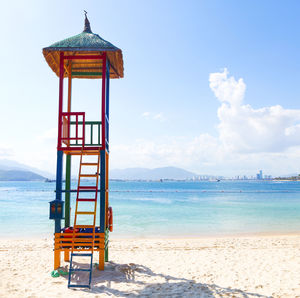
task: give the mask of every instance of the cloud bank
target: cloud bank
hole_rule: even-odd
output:
[[[261,168],[272,174],[298,171],[300,162],[299,156],[300,134],[300,110],[294,109],[285,109],[279,105],[255,109],[244,102],[246,85],[242,78],[237,80],[230,75],[226,67],[223,71],[209,74],[209,86],[220,104],[217,113],[219,121],[217,126],[218,132],[217,138],[206,133],[187,140],[184,136],[180,139],[170,137],[162,141],[136,140],[134,144],[128,145],[112,145],[112,163],[114,167],[124,167],[135,166],[152,167],[172,165],[186,168],[201,173],[230,175],[254,173]],[[188,145],[181,147],[183,141]],[[118,161],[115,165],[114,161]]]
[[[219,132],[219,139],[225,150],[243,153],[266,152],[281,152],[293,146],[300,145],[300,110],[291,110],[285,109],[279,105],[257,109],[252,108],[250,105],[243,104],[246,87],[243,79],[235,80],[233,76],[229,78],[227,68],[223,72],[210,74],[209,79],[210,87],[221,104],[218,110],[218,117],[220,121],[218,126]]]

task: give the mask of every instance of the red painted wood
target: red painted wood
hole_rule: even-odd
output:
[[[82,116],[86,113],[84,112],[63,112],[62,115],[65,116],[70,116],[68,115],[73,116],[79,115],[77,116]]]
[[[97,186],[78,186],[78,189],[81,190],[87,190],[85,189],[90,190],[97,190]]]
[[[82,146],[84,146],[85,142],[85,112],[62,112],[62,118],[63,118],[67,119],[69,136],[68,137],[64,135],[60,137],[61,141],[81,140],[82,142]],[[75,118],[75,134],[76,132],[75,138],[74,136],[70,136],[71,126],[72,119],[72,117]],[[78,128],[80,122],[82,125],[82,136],[78,136]],[[65,150],[66,147],[62,147],[62,142],[60,145],[63,150]],[[67,145],[68,148],[68,144],[64,144]]]
[[[105,104],[106,86],[106,53],[102,54],[104,55],[102,66],[102,114],[101,118],[102,124],[102,140],[101,144],[103,149],[105,149],[105,133],[106,129],[105,112]]]
[[[82,130],[83,128],[82,134],[83,138],[82,142],[83,148],[85,145],[85,112],[83,115],[83,126]],[[92,140],[91,141],[92,143]]]
[[[62,144],[61,143],[62,125],[62,119],[63,101],[63,88],[64,70],[64,53],[62,52],[60,52],[60,64],[59,83],[59,102],[58,121],[58,144],[57,146],[59,150],[59,146],[60,148]]]
[[[82,146],[80,147],[74,147],[76,146],[68,147],[64,147],[60,146],[59,145],[58,150],[67,151],[80,151],[82,150]],[[98,150],[102,150],[103,146],[99,147],[100,146],[95,147],[97,146],[93,146],[89,147],[84,147],[84,150],[94,150],[94,151]]]

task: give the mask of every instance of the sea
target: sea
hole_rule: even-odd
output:
[[[114,231],[110,234],[110,238],[163,238],[167,237],[174,238],[237,235],[285,233],[295,233],[300,232],[300,182],[286,181],[212,181],[176,181],[164,182],[120,181],[109,181],[109,202],[113,209],[114,221]],[[52,237],[54,230],[54,221],[49,219],[49,202],[55,199],[55,183],[37,182],[0,182],[0,237],[24,238],[29,237]],[[74,219],[74,213],[76,196],[74,192],[71,199],[71,223]],[[71,188],[76,189],[75,181]]]

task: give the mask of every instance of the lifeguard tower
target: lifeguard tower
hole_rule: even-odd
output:
[[[104,264],[108,259],[108,243],[109,233],[112,229],[112,210],[109,206],[108,188],[109,136],[109,86],[110,79],[123,78],[123,59],[121,50],[91,31],[90,24],[85,12],[85,22],[83,32],[77,35],[55,43],[43,49],[43,54],[49,66],[59,78],[58,140],[57,147],[56,194],[54,201],[50,202],[50,219],[54,219],[55,223],[54,244],[54,269],[59,269],[61,260],[61,252],[64,252],[64,261],[70,261],[68,287],[79,287],[90,288],[92,275],[93,257],[96,251],[99,255],[99,269],[104,271]],[[99,112],[99,119],[88,120],[84,111],[73,112],[71,108],[72,96],[72,82],[73,78],[82,79],[100,79],[99,91],[101,92],[101,108]],[[71,189],[71,159],[72,155],[78,155],[80,159],[77,189]],[[79,271],[87,271],[89,275],[84,284],[72,284],[72,276]],[[76,202],[73,226],[70,222],[70,205],[72,192],[76,194]],[[74,260],[79,257],[86,259],[89,266],[84,269],[73,266]],[[68,78],[67,89],[67,102],[64,106],[64,78]],[[65,164],[65,187],[63,187],[63,168]],[[95,222],[98,213],[99,222]],[[64,228],[61,222],[64,218]]]

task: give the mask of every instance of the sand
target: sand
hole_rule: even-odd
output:
[[[260,236],[184,239],[129,239],[111,240],[110,247],[110,262],[106,264],[106,271],[93,270],[92,290],[73,290],[67,288],[67,277],[52,278],[50,275],[53,264],[52,239],[26,239],[21,240],[9,239],[0,239],[0,266],[1,270],[0,289],[0,297],[173,297],[300,297],[300,235],[279,235],[277,236]]]

